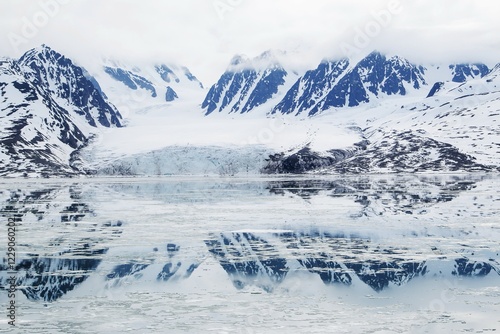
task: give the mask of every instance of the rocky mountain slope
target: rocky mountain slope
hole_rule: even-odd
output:
[[[65,176],[84,173],[78,162],[77,153],[100,128],[121,127],[121,116],[117,109],[113,106],[86,75],[85,70],[77,66],[69,59],[46,46],[28,51],[18,60],[5,59],[0,62],[0,87],[1,101],[0,128],[2,129],[0,137],[0,175],[22,176],[61,175]]]
[[[272,99],[290,82],[297,77],[292,71],[285,69],[279,60],[275,52],[268,51],[251,60],[243,56],[235,56],[226,71],[215,84],[211,87],[204,100],[201,107],[205,110],[207,116],[213,112],[246,113]]]

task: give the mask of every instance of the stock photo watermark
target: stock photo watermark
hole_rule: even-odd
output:
[[[17,288],[16,283],[17,279],[16,264],[16,226],[15,219],[11,218],[8,218],[7,229],[7,253],[6,251],[7,259],[7,283],[6,288],[8,295],[7,315],[8,321],[9,326],[15,326],[16,320],[16,312],[17,308],[16,301],[16,294]]]
[[[413,319],[419,322],[412,327],[412,333],[426,332],[427,333],[429,329],[428,327],[432,324],[435,318],[443,314],[446,310],[447,306],[451,304],[457,300],[456,291],[464,288],[459,283],[458,279],[451,280],[447,279],[443,281],[445,286],[439,293],[437,296],[428,302],[427,307],[419,309],[415,315]]]
[[[242,5],[245,1],[246,0],[217,0],[213,2],[213,7],[217,15],[220,20],[225,20],[227,14],[232,12],[238,7]]]
[[[344,41],[339,44],[340,52],[347,57],[351,57],[356,55],[369,46],[373,40],[379,36],[382,32],[390,26],[394,18],[403,11],[403,6],[399,0],[391,0],[384,9],[370,12],[370,19],[362,25],[354,26],[351,38],[345,38],[351,42]]]
[[[260,129],[257,134],[253,136],[249,136],[242,144],[245,145],[260,145],[272,143],[275,139],[276,135],[277,135],[284,131],[286,123],[283,117],[273,117],[269,119],[269,123],[265,126]]]
[[[68,0],[39,0],[38,5],[39,9],[34,14],[27,16],[23,16],[21,19],[21,27],[19,31],[15,32],[9,32],[7,36],[11,46],[16,52],[20,51],[20,46],[27,43],[38,35],[40,31],[48,25],[51,19],[58,15],[62,6],[71,2]]]

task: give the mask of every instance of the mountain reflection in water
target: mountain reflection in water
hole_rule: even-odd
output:
[[[253,286],[271,293],[291,276],[307,273],[320,278],[324,285],[357,287],[365,285],[378,292],[403,285],[420,277],[500,277],[498,230],[494,218],[499,214],[499,179],[485,176],[405,176],[379,177],[244,179],[173,179],[159,180],[121,179],[98,182],[87,180],[74,182],[6,183],[0,193],[0,215],[3,220],[14,218],[18,227],[18,250],[15,270],[18,288],[28,300],[53,302],[81,286],[90,277],[104,289],[113,289],[126,284],[170,284],[188,279],[211,258],[221,267],[237,290]],[[7,266],[5,257],[0,267],[0,288],[6,290]],[[318,226],[314,227],[304,218],[309,210],[310,218]],[[212,271],[214,266],[202,269]]]

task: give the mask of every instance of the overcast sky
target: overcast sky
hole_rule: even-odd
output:
[[[482,61],[492,64],[500,62],[500,2],[495,0],[290,0],[21,0],[0,0],[0,56],[18,57],[27,50],[43,43],[83,63],[99,55],[138,61],[175,62],[188,66],[206,86],[212,84],[220,75],[234,54],[244,54],[253,57],[269,49],[280,49],[290,51],[297,63],[306,68],[314,68],[323,57],[366,54],[375,49],[385,52],[400,54],[416,62],[428,62]]]

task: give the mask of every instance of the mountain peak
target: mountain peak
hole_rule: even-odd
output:
[[[381,57],[385,58],[385,54],[384,54],[377,50],[374,50],[368,54],[365,58],[383,58]]]
[[[236,54],[238,55],[234,55],[230,62],[230,66],[236,66],[244,64],[246,64],[249,60],[250,59],[246,56],[241,54]]]
[[[375,66],[386,61],[386,56],[383,54],[377,51],[373,51],[361,60],[358,64],[358,66],[364,67],[371,66]]]
[[[99,124],[105,127],[116,126],[121,126],[120,120],[121,116],[114,106],[108,103],[107,99],[99,92],[99,88],[95,86],[89,78],[85,75],[86,71],[82,68],[74,64],[72,60],[59,53],[43,43],[41,46],[32,49],[28,51],[19,59],[18,64],[22,70],[24,77],[36,86],[45,87],[47,98],[59,98],[67,100],[68,104],[75,107],[74,111],[78,114],[83,115],[89,124],[95,127]]]
[[[287,54],[285,51],[281,50],[274,49],[270,49],[266,51],[265,51],[255,58],[255,59],[259,59],[273,61],[278,61],[278,58],[281,57],[286,56]]]
[[[40,44],[42,45],[37,48],[38,49],[46,50],[48,51],[52,51],[53,49],[49,46],[46,44]]]
[[[121,127],[120,114],[88,77],[84,69],[73,64],[71,60],[44,45],[27,51],[19,60],[3,64],[6,71],[1,70],[3,88],[0,88],[0,95],[4,96],[5,91],[16,92],[3,99],[2,108],[9,117],[4,119],[6,126],[2,131],[5,135],[0,141],[0,151],[9,151],[13,158],[3,164],[0,174],[10,173],[17,175],[71,175],[83,172],[76,152],[85,146],[96,132],[98,127]]]
[[[238,55],[234,56],[227,70],[220,78],[217,83],[212,86],[202,104],[202,108],[206,110],[206,116],[216,110],[220,112],[226,109],[230,112],[236,112],[245,113],[265,103],[273,97],[285,83],[288,73],[281,65],[277,57],[277,51],[269,50],[250,60],[246,56]]]
[[[469,79],[478,78],[482,78],[490,72],[489,68],[485,64],[479,63],[475,63],[471,64],[465,63],[461,63],[459,64],[455,64],[449,65],[449,68],[452,72],[453,77],[452,80],[453,82],[462,83]]]
[[[37,55],[53,55],[60,56],[62,55],[47,45],[43,44],[39,46],[31,49],[26,52],[25,53],[21,58],[33,57]]]
[[[35,71],[38,68],[46,66],[42,64],[52,64],[55,66],[69,67],[74,66],[73,62],[68,58],[51,48],[45,44],[43,44],[40,46],[29,50],[20,58],[18,62],[21,66],[25,66]]]
[[[274,68],[281,68],[283,67],[280,60],[287,54],[283,51],[275,50],[268,50],[253,59],[252,60],[253,67],[259,70],[262,70]]]
[[[280,58],[284,56],[286,52],[275,50],[268,50],[251,59],[245,55],[238,54],[233,56],[227,69],[227,71],[234,72],[238,72],[244,70],[264,70],[270,68],[282,67],[281,66]]]

